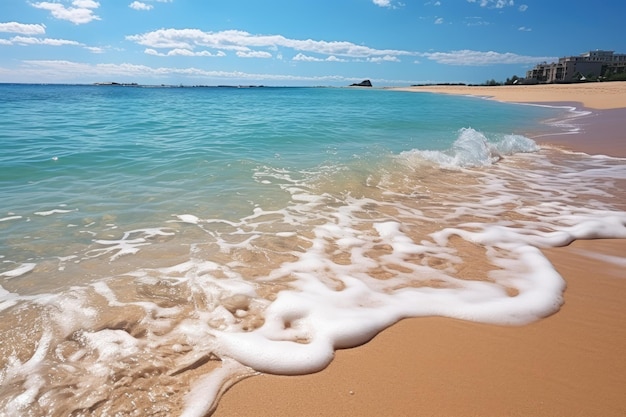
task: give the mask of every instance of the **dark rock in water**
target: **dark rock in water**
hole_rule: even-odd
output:
[[[355,83],[350,85],[350,86],[365,87],[372,87],[372,84],[370,80],[365,80],[359,83]]]

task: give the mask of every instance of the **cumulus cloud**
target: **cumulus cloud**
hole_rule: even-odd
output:
[[[221,50],[230,50],[248,53],[264,48],[275,50],[281,48],[288,48],[303,53],[311,53],[323,55],[366,59],[370,57],[412,55],[413,53],[401,50],[377,49],[344,41],[328,41],[308,39],[304,40],[287,38],[281,35],[254,35],[244,31],[234,30],[229,30],[217,32],[205,32],[198,29],[161,29],[151,32],[125,37],[130,41],[154,49],[173,49],[178,48],[192,50],[196,47],[200,47]]]
[[[333,55],[329,56],[326,59],[306,55],[301,53],[296,54],[292,59],[293,61],[314,62],[346,62],[346,60],[344,59],[339,58]]]
[[[398,1],[394,2],[391,0],[372,0],[373,4],[377,6],[385,8],[396,9],[404,6],[404,3],[402,3]]]
[[[550,62],[556,60],[556,57],[541,57],[520,55],[508,52],[506,53],[500,53],[492,51],[485,52],[481,51],[465,50],[457,50],[459,51],[426,53],[420,54],[423,56],[438,63],[448,65],[471,66],[477,66],[499,64],[532,64],[545,61]]]
[[[323,61],[323,59],[306,55],[301,53],[296,54],[292,59],[294,61],[313,62],[319,62]]]
[[[444,23],[444,19],[440,17],[441,18],[436,18],[434,22],[436,24],[442,24]]]
[[[53,17],[62,20],[66,20],[78,25],[79,24],[85,24],[95,20],[100,20],[100,17],[94,14],[94,9],[98,9],[100,5],[98,2],[91,0],[74,0],[69,7],[57,2],[43,2],[31,3],[32,6],[36,8],[50,11]]]
[[[524,31],[528,32],[532,31],[532,29],[524,26],[522,26],[517,29],[520,31]]]
[[[523,4],[519,6],[518,10],[522,12],[524,12],[528,9],[528,5],[524,4]]]
[[[8,22],[6,23],[0,23],[0,32],[16,33],[23,35],[37,35],[45,33],[45,25],[39,24],[26,24],[15,22]]]
[[[142,2],[137,1],[133,1],[130,5],[129,3],[129,7],[135,10],[144,11],[150,10],[153,9],[153,6]]]
[[[268,52],[264,51],[237,51],[236,54],[238,57],[245,58],[272,58],[272,54]]]

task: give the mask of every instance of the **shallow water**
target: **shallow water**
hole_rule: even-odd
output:
[[[0,406],[7,415],[205,415],[223,390],[238,379],[259,372],[290,374],[314,372],[328,365],[335,349],[356,346],[403,317],[436,315],[519,326],[558,311],[565,283],[538,249],[596,237],[626,237],[626,214],[618,204],[626,181],[625,160],[542,150],[523,133],[550,134],[576,125],[562,109],[502,104],[480,99],[373,90],[290,88],[156,88],[2,85],[0,91],[2,157],[0,161],[0,296],[2,344],[0,348]]]

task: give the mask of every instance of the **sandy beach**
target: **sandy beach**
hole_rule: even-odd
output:
[[[396,90],[429,92],[460,95],[469,95],[493,98],[500,101],[524,103],[575,103],[590,109],[603,110],[621,108],[626,108],[626,82],[607,82],[603,83],[565,84],[531,85],[489,86],[436,85],[401,88],[395,88]]]
[[[327,369],[316,374],[293,377],[262,375],[247,379],[231,388],[221,400],[214,416],[502,416],[626,416],[626,272],[626,240],[575,241],[566,247],[543,251],[567,282],[564,305],[559,312],[543,320],[521,327],[502,327],[435,317],[404,320],[379,334],[370,342],[357,348],[337,351],[335,359]],[[438,86],[408,88],[409,90],[488,97],[498,100],[525,103],[565,103],[592,109],[592,113],[583,120],[583,128],[578,134],[543,138],[536,141],[590,153],[626,156],[626,82],[589,84],[486,87]],[[617,197],[621,208],[626,211],[626,185],[622,179],[621,194]]]

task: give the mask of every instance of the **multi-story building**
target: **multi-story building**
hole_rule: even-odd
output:
[[[595,50],[587,52],[580,55],[560,58],[558,62],[549,64],[545,62],[537,65],[526,73],[526,80],[532,82],[546,83],[569,82],[603,76],[609,74],[623,73],[626,72],[626,54],[616,54],[612,51]]]

